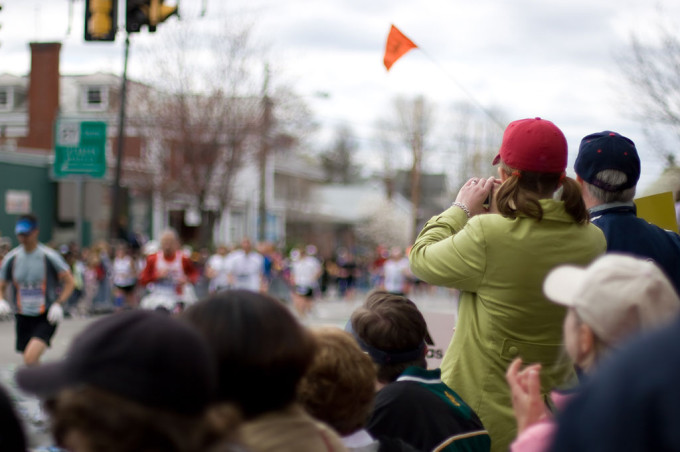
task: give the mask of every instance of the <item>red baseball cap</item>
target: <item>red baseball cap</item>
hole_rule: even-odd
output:
[[[492,164],[497,165],[501,160],[511,168],[526,171],[552,173],[562,172],[567,168],[568,148],[566,138],[559,128],[549,121],[536,117],[511,122],[505,130],[499,152]]]

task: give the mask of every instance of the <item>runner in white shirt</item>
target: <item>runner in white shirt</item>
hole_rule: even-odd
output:
[[[233,289],[243,289],[255,292],[260,292],[262,283],[262,279],[264,268],[264,261],[262,255],[253,250],[251,242],[249,238],[243,238],[241,242],[241,248],[236,250],[229,254],[229,283]]]
[[[389,292],[394,294],[403,295],[407,293],[408,278],[411,274],[408,258],[404,255],[399,247],[392,247],[390,253],[390,258],[386,260],[383,267],[384,275],[384,289]]]
[[[123,244],[117,246],[116,251],[116,255],[113,261],[112,269],[113,273],[113,282],[115,289],[116,308],[123,308],[123,303],[129,308],[135,308],[137,304],[135,295],[135,291],[137,279],[137,273],[136,266],[128,246]]]
[[[227,289],[229,288],[229,260],[230,260],[227,246],[222,244],[217,247],[216,253],[209,258],[206,264],[206,277],[210,279],[209,288],[209,293],[212,293]]]
[[[291,266],[294,289],[292,295],[294,306],[300,316],[305,317],[312,308],[315,295],[318,291],[319,278],[322,272],[322,267],[318,259],[314,257],[317,248],[313,245],[308,245],[304,251],[301,250],[297,259],[293,259]]]

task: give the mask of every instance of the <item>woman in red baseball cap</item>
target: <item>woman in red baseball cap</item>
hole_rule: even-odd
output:
[[[574,376],[573,366],[563,352],[561,333],[565,310],[547,300],[542,291],[543,279],[552,268],[563,263],[586,265],[607,248],[601,230],[591,224],[576,181],[566,176],[567,143],[562,131],[551,122],[537,117],[511,122],[505,130],[499,152],[495,159],[500,178],[472,178],[464,184],[451,207],[428,222],[419,235],[410,254],[411,271],[418,277],[432,284],[460,289],[458,320],[454,336],[442,362],[442,380],[459,393],[478,414],[491,436],[493,451],[506,451],[516,432],[510,394],[505,379],[506,369],[515,357],[522,357],[524,362],[542,363],[544,393]],[[490,197],[491,201],[488,207],[483,204]]]

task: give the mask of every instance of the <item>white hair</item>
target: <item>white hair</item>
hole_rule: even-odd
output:
[[[585,181],[585,187],[589,194],[604,204],[616,202],[629,202],[633,200],[636,192],[636,186],[617,191],[607,191],[599,187]],[[605,184],[616,186],[626,183],[628,179],[626,174],[620,171],[612,169],[607,169],[597,173],[595,177],[596,180]]]

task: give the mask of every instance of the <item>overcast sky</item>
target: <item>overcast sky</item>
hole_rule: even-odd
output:
[[[648,150],[638,125],[631,119],[621,94],[625,86],[614,56],[626,52],[631,34],[652,35],[661,9],[667,17],[680,17],[680,3],[676,0],[248,0],[208,0],[205,17],[198,18],[203,0],[182,0],[182,21],[205,21],[226,16],[252,23],[258,40],[268,45],[276,67],[281,69],[300,94],[309,98],[310,105],[328,130],[339,123],[349,125],[357,135],[362,151],[360,158],[367,163],[375,147],[375,121],[388,115],[393,97],[423,95],[443,109],[454,102],[469,101],[502,109],[510,120],[538,116],[554,121],[564,132],[570,145],[570,166],[574,159],[582,136],[609,128],[628,136],[637,143],[643,159],[642,187],[652,181],[660,172],[663,162]],[[84,43],[83,38],[83,0],[4,0],[0,18],[0,71],[21,75],[29,72],[29,41],[62,41],[61,69],[64,74],[104,71],[120,74],[122,67],[123,32],[115,43]],[[382,63],[385,41],[392,23],[419,46],[400,59],[388,73]],[[135,42],[148,45],[163,38],[163,23],[156,34],[143,33],[134,36],[129,72],[131,77],[141,77],[148,68],[135,52]],[[326,99],[314,95],[318,92],[329,93]]]

